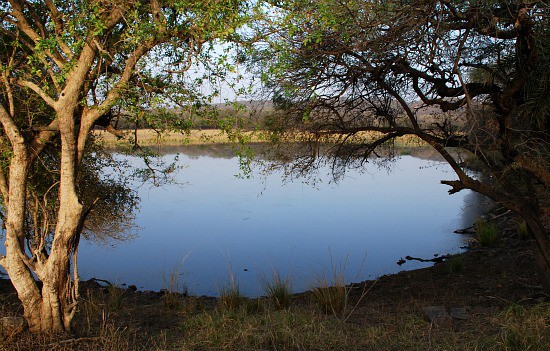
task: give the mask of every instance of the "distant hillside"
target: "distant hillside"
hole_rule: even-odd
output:
[[[141,122],[136,126],[135,120],[129,115],[121,113],[113,117],[113,123],[117,129],[133,129],[137,127],[139,129],[160,129],[167,126],[170,121],[173,121],[173,115],[181,117],[181,124],[191,126],[192,128],[209,129],[219,128],[220,121],[224,121],[224,123],[232,123],[236,127],[243,129],[269,129],[273,126],[275,109],[273,102],[269,101],[238,101],[233,103],[219,103],[196,110],[189,110],[170,108],[153,110],[149,112],[153,117],[145,119],[149,121],[148,123]],[[411,104],[411,108],[416,111],[419,117],[420,123],[428,127],[432,124],[440,120],[442,115],[453,117],[465,112],[460,110],[444,114],[439,108],[431,106],[423,106],[420,102]],[[454,119],[456,123],[460,119]]]

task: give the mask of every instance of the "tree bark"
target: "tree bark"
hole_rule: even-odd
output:
[[[522,218],[526,221],[527,227],[530,234],[533,239],[533,255],[537,266],[541,275],[543,288],[546,293],[550,293],[550,238],[546,229],[539,219],[540,217],[528,212],[526,213],[521,213]]]
[[[79,201],[76,190],[76,176],[79,164],[72,109],[70,107],[58,116],[65,127],[60,129],[62,138],[58,211],[57,224],[49,254],[45,255],[40,252],[31,252],[31,258],[25,250],[25,227],[28,173],[30,168],[31,158],[27,145],[15,128],[10,138],[13,150],[13,155],[10,161],[8,195],[6,201],[6,256],[0,260],[7,272],[22,304],[25,318],[31,332],[62,333],[69,332],[76,305],[78,281],[78,276],[71,277],[71,262],[81,229],[81,223],[83,215],[83,207]],[[33,276],[33,271],[42,283],[40,288]]]
[[[40,292],[29,268],[25,262],[26,257],[24,247],[24,241],[25,237],[24,226],[27,180],[28,176],[29,162],[28,153],[23,141],[16,137],[11,137],[14,153],[10,163],[9,174],[9,196],[7,200],[6,239],[5,238],[6,254],[4,268],[5,268],[17,292],[19,299],[23,301],[24,315],[27,320],[32,331],[37,331],[36,320],[35,316],[40,316]]]

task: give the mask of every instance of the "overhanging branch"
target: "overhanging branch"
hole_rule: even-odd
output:
[[[450,186],[452,188],[447,192],[450,194],[454,194],[466,189],[466,188],[461,181],[457,180],[453,181],[443,180],[439,183]]]

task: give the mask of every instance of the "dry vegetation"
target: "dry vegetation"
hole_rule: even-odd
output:
[[[246,299],[230,288],[225,297],[192,297],[176,292],[171,282],[166,292],[142,292],[111,286],[106,287],[93,282],[83,282],[81,292],[82,298],[72,334],[59,336],[10,335],[0,330],[0,351],[23,350],[178,350],[191,351],[248,350],[252,351],[269,350],[307,351],[340,350],[492,350],[550,350],[550,299],[542,291],[526,236],[516,222],[510,220],[497,228],[501,235],[492,248],[474,243],[470,252],[430,268],[382,277],[378,280],[347,286],[335,279],[325,278],[317,282],[318,289],[301,294],[291,295],[288,281],[277,275],[263,282],[271,296],[258,299]],[[216,130],[195,131],[185,134],[168,133],[160,138],[153,130],[138,130],[139,144],[156,145],[201,145],[207,142],[229,143],[227,136]],[[428,321],[422,311],[424,307],[434,305],[449,307],[465,307],[469,319],[453,321],[452,326],[439,326]],[[22,315],[21,307],[9,282],[2,279],[0,283],[0,316]],[[119,143],[113,135],[95,131],[108,145],[115,146]],[[400,141],[415,152],[422,150],[416,140],[404,138]],[[257,141],[266,139],[261,133],[247,133],[249,139]]]
[[[0,350],[200,350],[204,351],[233,350],[317,350],[412,350],[506,350],[550,350],[550,299],[542,292],[528,243],[517,230],[517,223],[510,221],[504,226],[499,226],[501,237],[497,246],[488,248],[474,242],[470,251],[457,259],[441,263],[429,268],[382,277],[378,280],[337,288],[346,295],[345,311],[332,311],[321,303],[314,292],[285,296],[278,295],[278,299],[288,299],[283,308],[275,303],[273,298],[248,299],[232,295],[237,303],[221,303],[225,298],[191,297],[172,292],[137,292],[117,287],[106,287],[87,281],[82,287],[82,298],[73,335],[57,337],[22,335],[12,336],[4,334],[0,342]],[[453,320],[452,326],[429,323],[422,311],[424,306],[464,307],[469,315],[466,320]],[[21,310],[13,291],[5,280],[0,287],[0,315],[21,315]],[[284,284],[284,279],[274,280],[273,286]]]
[[[125,137],[121,138],[102,130],[95,130],[93,134],[108,146],[114,146],[123,145],[135,141],[137,136],[137,142],[141,145],[149,146],[156,145],[174,146],[175,145],[197,145],[211,143],[229,143],[231,141],[227,134],[220,130],[214,129],[199,130],[195,129],[187,132],[158,132],[152,129],[140,129],[136,130],[130,130],[124,131]],[[251,132],[243,132],[243,136],[252,142],[257,142],[262,141],[261,137]]]
[[[96,130],[93,132],[95,137],[105,145],[111,147],[123,146],[129,143],[134,143],[137,136],[137,144],[145,146],[167,146],[190,145],[220,144],[227,143],[238,142],[237,137],[241,139],[241,141],[249,143],[270,142],[274,141],[274,134],[264,131],[244,131],[230,135],[219,129],[195,129],[187,131],[174,132],[167,131],[161,132],[151,129],[123,130],[124,137],[120,138],[110,133],[103,130]],[[404,136],[397,139],[397,146],[413,147],[426,146],[426,144],[414,136]],[[310,135],[289,132],[285,134],[284,141],[287,142],[312,139]],[[357,142],[374,140],[380,134],[373,132],[363,132],[357,134],[354,138]],[[328,135],[318,139],[321,141],[329,142],[339,137],[336,135]]]

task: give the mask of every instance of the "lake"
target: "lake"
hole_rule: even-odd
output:
[[[424,267],[429,264],[413,261],[400,266],[396,262],[407,255],[426,258],[463,251],[465,238],[452,231],[472,225],[482,206],[478,195],[465,191],[451,196],[447,194],[448,187],[440,184],[440,179],[456,179],[448,166],[440,162],[403,155],[393,163],[390,171],[369,164],[364,172],[350,171],[337,183],[331,181],[330,169],[321,169],[318,182],[314,186],[298,181],[284,182],[279,172],[263,177],[257,173],[250,179],[235,177],[239,172],[238,158],[232,157],[216,157],[210,153],[189,155],[182,147],[178,161],[185,166],[174,176],[178,184],[155,187],[144,185],[140,187],[141,205],[137,214],[138,236],[133,240],[106,246],[82,242],[79,254],[79,273],[83,279],[98,278],[121,284],[135,285],[141,290],[158,290],[171,287],[197,295],[216,295],[233,278],[239,285],[240,291],[249,296],[263,295],[260,281],[276,272],[291,279],[294,293],[310,289],[316,277],[344,269],[347,283],[356,282],[403,270]],[[142,161],[132,158],[137,165]]]

